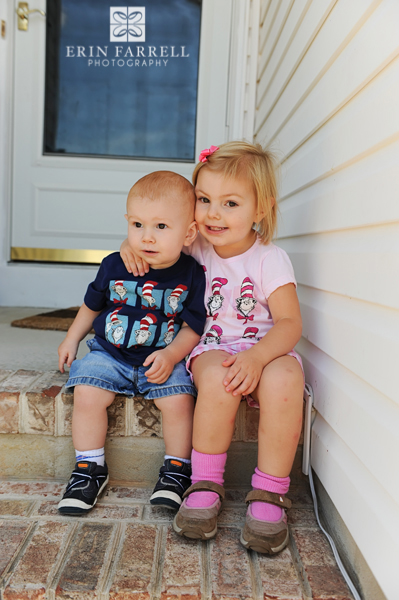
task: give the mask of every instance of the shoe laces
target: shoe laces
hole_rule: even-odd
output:
[[[95,482],[98,488],[100,487],[99,476],[94,476],[75,471],[71,473],[71,477],[66,489],[66,493],[70,491],[74,488],[83,483],[91,481]]]
[[[183,478],[190,481],[191,480],[190,476],[186,475],[183,473],[176,472],[172,471],[162,471],[162,469],[159,473],[159,478],[166,478],[171,480],[172,481],[184,490],[186,488],[185,487],[180,480],[175,477]]]

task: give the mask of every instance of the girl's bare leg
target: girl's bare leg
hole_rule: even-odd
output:
[[[192,435],[194,404],[194,397],[188,394],[181,394],[162,398],[154,400],[155,405],[161,410],[162,416],[162,427],[166,454],[177,457],[189,459],[191,457],[192,443]]]
[[[291,356],[283,356],[274,360],[264,368],[260,381],[256,390],[251,394],[260,405],[260,415],[258,435],[258,468],[263,472],[276,477],[287,477],[290,473],[294,459],[301,431],[303,403],[303,390],[304,384],[302,370],[297,360]]]
[[[226,391],[223,381],[228,368],[222,366],[222,362],[230,355],[226,352],[218,350],[210,350],[194,358],[191,367],[194,378],[194,382],[198,390],[198,395],[194,414],[193,437],[193,446],[196,451],[206,454],[221,454],[227,451],[230,445],[234,430],[235,418],[241,399],[241,395],[234,396]]]
[[[75,387],[74,394],[74,404],[72,420],[72,435],[74,448],[81,451],[98,449],[104,447],[108,424],[107,407],[111,405],[115,397],[115,393],[97,387],[80,385]]]

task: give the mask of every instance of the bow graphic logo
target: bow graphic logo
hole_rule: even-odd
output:
[[[110,41],[121,42],[145,42],[145,7],[110,7]]]

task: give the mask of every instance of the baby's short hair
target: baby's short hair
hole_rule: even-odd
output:
[[[159,200],[164,197],[171,198],[175,198],[177,202],[183,202],[190,210],[194,211],[195,205],[195,197],[194,188],[190,181],[181,175],[170,171],[155,171],[144,176],[135,183],[130,190],[128,195],[128,199],[134,197],[144,197],[150,200]]]
[[[199,172],[203,167],[222,174],[226,177],[245,177],[253,186],[257,202],[257,207],[265,212],[265,217],[258,223],[257,230],[263,243],[267,243],[271,241],[276,231],[278,210],[277,201],[277,160],[271,152],[262,148],[260,144],[253,144],[243,141],[232,141],[221,145],[218,150],[208,156],[206,162],[199,162],[196,166],[193,173],[193,184],[196,185]]]

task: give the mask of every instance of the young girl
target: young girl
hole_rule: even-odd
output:
[[[259,146],[243,142],[231,142],[202,152],[192,177],[197,198],[195,216],[200,234],[188,250],[206,270],[207,283],[205,298],[208,311],[205,329],[199,344],[188,357],[187,368],[191,371],[198,393],[194,416],[192,463],[192,485],[188,490],[173,525],[177,533],[188,538],[210,539],[217,534],[217,519],[224,495],[223,476],[227,455],[233,433],[236,413],[242,397],[260,409],[258,437],[258,464],[252,476],[252,490],[246,497],[248,506],[245,525],[240,540],[245,547],[263,553],[274,554],[282,550],[288,542],[288,529],[285,511],[291,504],[285,496],[289,488],[291,470],[301,430],[304,377],[300,358],[293,348],[300,338],[302,326],[294,273],[287,253],[271,243],[276,226],[277,213],[276,198],[277,193],[273,157]],[[138,256],[134,257],[122,246],[122,255],[128,270],[145,272],[146,265]]]

